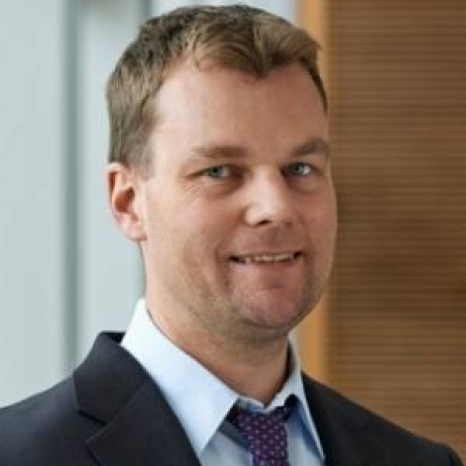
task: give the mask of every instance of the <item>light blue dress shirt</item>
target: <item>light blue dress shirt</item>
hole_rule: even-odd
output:
[[[291,466],[322,466],[324,462],[323,450],[306,399],[299,364],[294,350],[291,345],[291,367],[290,374],[284,386],[276,395],[271,403],[266,407],[258,401],[240,396],[194,359],[171,342],[153,323],[148,313],[144,299],[139,299],[134,315],[121,344],[142,365],[158,386],[183,427],[201,464],[205,466],[250,466],[252,462],[251,456],[244,441],[233,426],[226,420],[226,416],[235,403],[263,412],[268,412],[281,405],[292,395],[297,399],[296,406],[286,424],[288,443],[289,462]]]

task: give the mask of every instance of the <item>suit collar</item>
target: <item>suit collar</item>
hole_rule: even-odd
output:
[[[314,381],[303,375],[305,390],[310,409],[314,417],[326,459],[326,466],[387,466],[385,458],[384,449],[370,428],[370,421],[371,417],[369,412],[354,404],[332,390]]]
[[[119,344],[121,334],[100,334],[87,358],[74,374],[77,410],[83,414],[101,423],[102,427],[87,440],[87,447],[96,460],[103,466],[126,466],[131,463],[140,466],[200,466],[195,454],[181,426],[155,385],[140,366]]]
[[[122,334],[100,334],[88,357],[74,373],[77,411],[101,424],[100,429],[86,441],[88,449],[101,466],[126,466],[131,463],[140,466],[201,466],[179,422],[165,401],[159,390],[139,364],[119,344]],[[303,376],[306,397],[316,424],[326,458],[326,466],[387,466],[383,448],[370,428],[370,417],[368,412],[352,404],[331,390]]]
[[[260,410],[264,408],[263,404],[250,398],[244,397],[237,393],[195,359],[177,346],[160,331],[150,318],[145,299],[141,298],[138,302],[130,324],[125,334],[121,344],[140,364],[155,382],[183,427],[198,456],[202,455],[206,447],[223,423],[228,413],[237,400],[246,405],[251,405]],[[295,396],[298,400],[297,412],[314,445],[317,454],[322,458],[322,450],[306,400],[298,357],[293,346],[289,344],[289,375],[284,385],[266,409],[271,410],[278,406],[283,405],[290,396]],[[186,386],[185,380],[189,380],[189,389]],[[209,406],[208,412],[204,409]]]

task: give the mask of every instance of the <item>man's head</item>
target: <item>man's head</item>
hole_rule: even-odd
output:
[[[124,52],[108,82],[107,95],[111,134],[109,160],[136,167],[145,174],[150,168],[153,155],[147,148],[149,136],[157,124],[157,108],[155,96],[172,69],[188,60],[200,67],[218,66],[247,73],[259,78],[265,78],[270,71],[294,63],[300,63],[309,74],[320,93],[325,110],[327,106],[327,98],[317,66],[318,44],[305,32],[283,19],[265,11],[243,5],[217,7],[211,6],[184,7],[148,21],[142,26],[138,37]]]
[[[125,53],[109,83],[110,112],[112,123],[112,146],[109,172],[110,201],[115,218],[126,235],[141,245],[145,269],[146,295],[151,313],[161,329],[185,349],[200,339],[233,342],[261,344],[265,341],[286,341],[286,335],[318,301],[329,275],[333,256],[336,226],[335,198],[330,168],[325,94],[316,67],[316,44],[306,33],[270,14],[245,7],[206,7],[180,10],[147,23],[136,42]]]

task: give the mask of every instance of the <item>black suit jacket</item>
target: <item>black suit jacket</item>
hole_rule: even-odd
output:
[[[179,422],[165,401],[157,387],[139,364],[118,344],[122,334],[102,334],[97,339],[91,352],[82,365],[77,368],[72,377],[47,391],[0,411],[0,466],[201,466]],[[461,465],[461,461],[448,447],[434,443],[411,434],[346,399],[332,390],[304,376],[305,390],[325,452],[327,466],[434,466]]]

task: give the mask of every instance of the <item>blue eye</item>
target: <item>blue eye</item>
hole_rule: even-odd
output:
[[[216,179],[221,179],[226,177],[230,175],[231,170],[227,166],[223,165],[218,165],[220,166],[215,166],[208,168],[204,170],[203,174],[209,177]]]
[[[288,174],[292,175],[293,176],[305,176],[311,174],[314,170],[312,166],[307,163],[301,162],[298,162],[288,165],[287,170]]]

